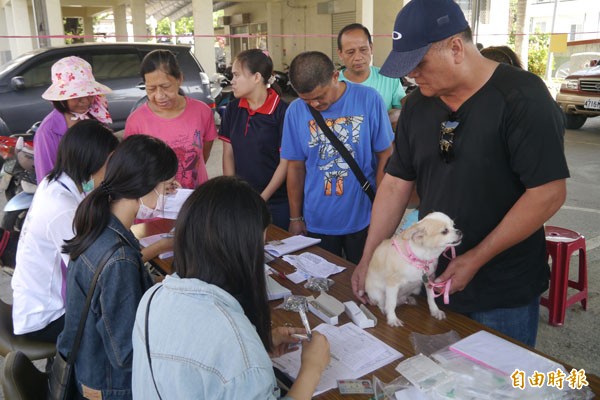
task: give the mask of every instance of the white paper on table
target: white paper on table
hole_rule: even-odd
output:
[[[147,247],[155,243],[162,238],[164,234],[162,233],[161,233],[149,236],[139,239],[140,244],[144,247]],[[165,259],[173,256],[173,251],[168,251],[163,253],[159,254],[159,258],[161,259]]]
[[[265,250],[271,254],[277,257],[297,251],[317,244],[321,242],[321,239],[308,237],[301,235],[296,235],[280,240],[275,240],[268,242],[265,246]]]
[[[299,270],[297,270],[294,272],[286,275],[287,278],[293,282],[293,283],[298,284],[310,278],[310,276],[303,272]]]
[[[172,194],[165,195],[165,200],[164,213],[163,217],[167,219],[177,219],[177,216],[183,204],[191,194],[193,191],[193,189],[178,188],[176,192]]]
[[[317,255],[309,252],[305,252],[299,255],[288,255],[282,256],[283,260],[294,266],[299,274],[295,275],[293,280],[289,274],[288,276],[295,283],[299,283],[311,277],[325,278],[343,271],[347,268],[336,265]],[[305,279],[298,280],[303,277]]]
[[[510,375],[517,369],[524,371],[527,376],[533,374],[536,370],[540,372],[547,372],[554,371],[560,368],[564,370],[563,366],[548,359],[525,348],[508,341],[486,331],[479,331],[457,342],[450,346],[451,350],[475,362],[495,370],[506,376]]]
[[[402,357],[402,354],[367,332],[352,323],[348,323],[340,327],[325,324],[321,324],[314,329],[327,337],[330,344],[331,360],[324,372],[314,394],[317,395],[331,389],[336,388],[338,379],[357,379],[382,367]],[[300,368],[300,361],[301,349],[272,360],[274,365],[293,379],[297,376]]]

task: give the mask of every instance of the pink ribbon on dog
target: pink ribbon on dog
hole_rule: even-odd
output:
[[[443,282],[436,282],[432,281],[428,274],[429,272],[429,268],[437,259],[425,260],[419,259],[413,252],[408,243],[404,247],[405,251],[403,251],[399,244],[392,238],[392,244],[398,253],[410,262],[411,264],[419,269],[423,270],[423,274],[427,277],[427,285],[433,289],[435,299],[443,295],[444,304],[449,304],[449,295],[451,284],[451,278]],[[442,253],[444,257],[450,260],[456,257],[456,252],[454,247],[449,247]],[[451,257],[447,256],[446,253],[449,249],[451,252]]]
[[[451,278],[443,282],[433,282],[429,279],[428,285],[433,289],[434,293],[434,297],[438,297],[442,295],[444,296],[443,298],[444,304],[449,304],[449,293],[451,285]],[[456,251],[454,247],[449,247],[441,254],[449,260],[451,260],[456,257]],[[451,257],[446,254],[449,249],[451,252]]]
[[[443,298],[444,304],[449,304],[449,293],[451,285],[451,278],[445,281],[437,283],[430,280],[429,278],[428,286],[432,288],[434,293],[434,297],[436,298],[442,295],[444,296]]]

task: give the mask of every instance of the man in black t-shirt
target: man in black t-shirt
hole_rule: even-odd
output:
[[[482,57],[472,40],[471,31],[459,6],[453,0],[413,0],[404,7],[397,17],[393,34],[393,49],[380,71],[385,75],[399,77],[407,74],[417,82],[420,88],[408,97],[398,124],[394,150],[374,203],[369,233],[362,258],[352,277],[353,291],[365,302],[364,283],[368,264],[377,245],[392,234],[400,221],[414,185],[420,198],[420,218],[433,211],[446,212],[464,233],[463,242],[457,249],[458,256],[449,263],[441,259],[437,272],[439,281],[451,280],[449,307],[522,342],[534,346],[539,315],[539,296],[548,288],[549,270],[546,258],[543,225],[562,205],[566,196],[566,179],[569,175],[563,148],[564,127],[561,113],[541,80],[533,74]]]

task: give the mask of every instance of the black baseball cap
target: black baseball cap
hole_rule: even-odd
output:
[[[459,5],[452,0],[411,0],[397,15],[392,36],[393,40],[393,48],[380,70],[381,74],[391,77],[397,78],[405,76],[417,66],[433,43],[437,42],[468,29],[468,23]]]

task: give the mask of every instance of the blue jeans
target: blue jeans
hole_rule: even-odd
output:
[[[465,315],[472,319],[500,332],[512,338],[520,341],[532,347],[535,347],[539,317],[540,297],[535,297],[530,304],[521,307],[511,308],[501,308],[480,312],[465,313]]]
[[[328,235],[311,232],[307,232],[309,237],[320,238],[321,241],[318,246],[340,257],[345,258],[356,265],[361,259],[368,232],[368,226],[360,231],[343,235]]]
[[[289,227],[289,217],[290,219],[289,205],[288,201],[283,201],[273,202],[271,201],[267,202],[267,206],[271,215],[272,221],[273,224],[287,231]]]

